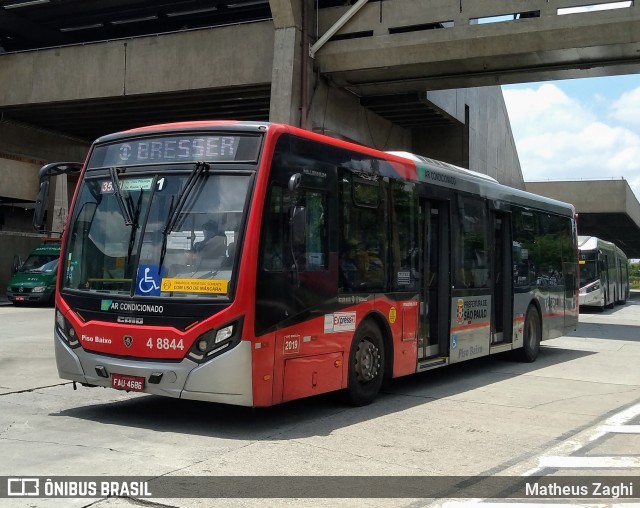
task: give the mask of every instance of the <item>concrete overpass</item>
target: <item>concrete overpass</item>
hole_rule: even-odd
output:
[[[426,90],[484,86],[545,80],[636,73],[640,67],[640,5],[636,2],[619,2],[615,0],[496,0],[469,1],[431,0],[427,2],[416,0],[386,0],[382,2],[367,2],[316,55],[320,71],[342,86],[364,96],[398,93],[409,90]],[[347,12],[348,6],[320,10],[320,33],[324,33]]]
[[[631,258],[640,258],[640,204],[626,180],[563,181],[526,182],[526,187],[528,191],[572,203],[579,215],[578,222],[578,230],[580,235],[591,235],[613,242],[622,248],[626,255]]]
[[[612,4],[611,0],[457,0],[359,0],[353,4],[340,0],[175,0],[158,3],[152,0],[86,0],[0,0],[0,45],[6,53],[0,61],[0,115],[8,118],[89,139],[109,131],[168,118],[225,117],[267,119],[327,130],[371,145],[349,119],[357,109],[371,114],[369,129],[387,132],[390,123],[402,129],[418,129],[465,122],[430,102],[429,91],[565,78],[631,73],[640,70],[640,7],[634,2],[612,2],[619,9],[574,13],[566,9],[587,4],[593,8]],[[335,118],[348,103],[349,114]]]

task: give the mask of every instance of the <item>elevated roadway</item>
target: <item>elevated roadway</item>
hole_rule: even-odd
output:
[[[112,0],[99,2],[0,0],[0,46],[7,54],[0,54],[0,113],[3,117],[68,133],[89,140],[101,134],[139,124],[170,119],[212,117],[284,121],[310,127],[313,122],[328,126],[320,116],[333,109],[348,112],[331,126],[347,125],[355,113],[370,112],[403,129],[421,129],[441,122],[456,125],[426,98],[429,91],[552,79],[632,73],[640,69],[640,7],[637,2],[613,2],[616,9],[592,10],[611,5],[611,0],[458,0],[311,1],[287,0],[173,0],[159,4],[150,0],[134,0],[125,10],[122,3]],[[390,125],[375,120],[382,135]],[[338,134],[354,138],[352,127]],[[578,5],[591,12],[571,12]]]
[[[556,79],[635,73],[640,67],[640,7],[637,2],[615,2],[611,0],[492,0],[455,2],[448,0],[386,0],[382,2],[368,2],[340,28],[324,47],[317,50],[316,58],[320,71],[337,83],[362,96],[393,94],[413,90],[461,88]],[[321,34],[326,32],[348,12],[348,6],[320,10],[319,22]]]

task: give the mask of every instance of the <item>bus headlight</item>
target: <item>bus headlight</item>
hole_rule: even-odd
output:
[[[44,286],[37,286],[32,289],[33,294],[34,293],[42,293],[45,291],[46,287]]]
[[[57,330],[70,347],[75,348],[80,346],[75,330],[71,324],[66,318],[60,310],[56,308],[55,315],[55,321]]]
[[[215,343],[217,344],[225,341],[231,337],[233,336],[233,331],[234,325],[232,324],[230,325],[225,327],[218,330],[215,337]]]
[[[591,286],[586,289],[586,293],[589,293],[600,289],[600,282],[598,281]]]
[[[205,362],[226,350],[236,345],[240,341],[242,324],[242,318],[217,329],[212,329],[203,334],[195,341],[188,354],[187,357],[199,363]]]

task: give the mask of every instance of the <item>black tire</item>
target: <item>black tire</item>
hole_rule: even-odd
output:
[[[615,292],[614,294],[614,298],[611,302],[611,303],[605,305],[606,308],[609,309],[613,309],[615,305]],[[607,296],[608,298],[608,295]]]
[[[362,324],[356,332],[353,339],[349,356],[349,364],[347,394],[350,402],[356,406],[363,406],[372,402],[378,394],[384,379],[385,356],[384,343],[380,329],[373,323],[369,321]]]
[[[538,310],[535,306],[531,305],[527,311],[524,324],[523,337],[523,347],[517,350],[516,351],[516,358],[520,361],[530,363],[535,361],[539,353],[542,333],[540,317]]]
[[[601,306],[598,306],[598,311],[603,313],[607,306],[607,295],[605,291],[603,298]]]

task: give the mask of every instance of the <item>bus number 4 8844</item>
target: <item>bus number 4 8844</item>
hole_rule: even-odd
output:
[[[184,350],[184,345],[182,339],[176,340],[177,339],[162,338],[158,338],[154,339],[150,337],[145,345],[150,349],[154,349],[163,350]]]

